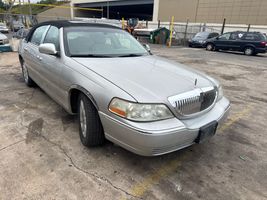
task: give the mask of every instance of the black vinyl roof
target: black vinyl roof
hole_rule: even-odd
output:
[[[73,27],[77,26],[82,27],[80,26],[89,27],[101,27],[106,28],[121,29],[118,27],[113,25],[101,23],[97,23],[82,21],[75,20],[71,21],[67,20],[57,20],[53,21],[46,21],[38,24],[33,27],[30,31],[25,39],[28,42],[30,39],[33,33],[38,27],[48,25],[54,26],[58,28],[65,27]]]

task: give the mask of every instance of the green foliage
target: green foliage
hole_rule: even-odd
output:
[[[19,6],[20,5],[13,6],[12,11],[10,11],[14,14],[25,14],[25,15],[29,14],[29,5],[25,4],[27,5],[23,5]],[[32,4],[31,7],[33,16],[34,15],[35,15],[46,10],[50,9],[52,7],[41,6],[37,6],[39,5]],[[55,0],[43,0],[36,4],[49,4],[60,5],[65,2],[58,2]]]
[[[0,1],[0,9],[5,9],[6,7],[5,3],[1,0]]]
[[[55,4],[56,2],[56,0],[42,0],[38,3],[43,4]]]

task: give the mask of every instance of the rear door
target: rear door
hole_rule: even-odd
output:
[[[36,29],[32,35],[30,41],[26,43],[23,47],[24,55],[24,59],[26,66],[27,66],[30,77],[39,85],[42,85],[43,82],[41,77],[40,70],[41,68],[39,60],[39,52],[38,48],[49,26],[47,25],[43,26],[41,26]]]
[[[243,37],[244,33],[242,32],[233,32],[232,34],[231,32],[230,41],[230,49],[236,51],[240,51],[242,48],[243,42],[241,38]]]

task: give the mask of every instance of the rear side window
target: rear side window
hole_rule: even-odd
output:
[[[38,28],[34,31],[34,32],[31,38],[30,42],[36,45],[40,45],[41,41],[46,30],[48,26],[42,26]]]
[[[253,41],[260,41],[261,39],[259,35],[254,33],[248,33],[244,34],[244,35],[242,39],[244,40]]]
[[[51,26],[48,31],[43,42],[44,43],[51,43],[55,45],[57,51],[59,51],[59,29],[57,27]]]

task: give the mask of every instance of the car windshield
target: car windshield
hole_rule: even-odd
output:
[[[113,28],[85,27],[69,27],[64,29],[64,38],[66,49],[66,54],[72,57],[114,57],[141,56],[149,54],[145,48],[133,37],[128,33],[122,30]]]
[[[209,35],[209,33],[207,32],[201,32],[197,33],[194,37],[196,39],[207,39]]]

